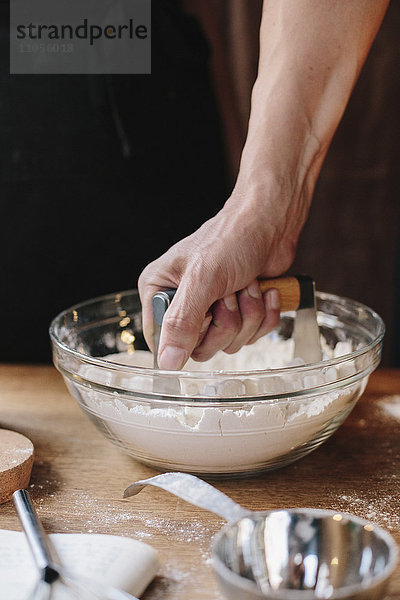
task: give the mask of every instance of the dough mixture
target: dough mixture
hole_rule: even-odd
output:
[[[136,374],[128,376],[86,365],[80,374],[89,380],[134,392],[134,396],[118,392],[105,392],[100,389],[81,387],[80,400],[93,415],[101,418],[112,436],[123,442],[141,460],[146,460],[162,468],[172,468],[197,472],[240,472],[281,462],[291,452],[294,460],[306,452],[302,445],[314,439],[325,439],[330,434],[333,420],[339,425],[349,413],[365,388],[368,379],[350,383],[339,390],[326,391],[326,385],[355,374],[355,361],[348,361],[339,367],[326,366],[301,376],[297,369],[289,369],[267,378],[262,376],[265,370],[299,366],[304,362],[293,355],[294,348],[293,339],[283,340],[270,335],[230,356],[219,351],[210,361],[202,363],[189,360],[184,370],[199,371],[199,379],[185,377],[185,372],[178,372],[174,385],[178,384],[183,399],[173,399],[169,402],[146,399],[146,394],[153,393],[153,377]],[[110,355],[104,358],[112,363],[152,368],[154,358],[150,352],[137,351]],[[324,359],[334,358],[351,352],[351,342],[339,342],[333,350],[323,342]],[[274,400],[271,395],[309,388],[317,388],[303,395]],[[226,377],[201,379],[200,371],[226,372]],[[243,377],[233,379],[229,371],[244,371]],[[245,374],[252,370],[261,370],[260,376]],[[263,395],[271,396],[268,400],[263,400]]]

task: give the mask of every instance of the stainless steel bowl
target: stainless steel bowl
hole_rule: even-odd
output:
[[[371,309],[355,301],[323,293],[317,294],[318,324],[328,346],[332,348],[340,342],[345,343],[349,349],[345,355],[313,364],[275,369],[224,372],[156,371],[151,368],[135,367],[124,364],[123,356],[146,348],[141,328],[141,306],[137,291],[128,291],[90,300],[66,310],[55,318],[50,327],[54,364],[62,374],[67,386],[83,410],[106,437],[138,460],[162,470],[177,470],[217,476],[245,475],[280,467],[300,458],[315,449],[329,437],[345,419],[365,389],[369,375],[379,364],[384,328],[381,318]],[[278,329],[271,333],[276,339],[287,340],[292,336],[295,313],[284,313]],[[117,355],[111,362],[105,358],[111,354]]]
[[[275,600],[296,600],[335,599],[374,600],[383,597],[389,577],[397,564],[397,547],[392,537],[385,531],[369,522],[354,516],[327,510],[307,509],[287,509],[262,513],[254,513],[224,527],[214,538],[212,551],[214,571],[227,597],[232,600],[250,600],[268,598]]]

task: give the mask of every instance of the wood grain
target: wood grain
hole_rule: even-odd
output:
[[[281,312],[295,310],[299,307],[301,294],[299,282],[296,277],[281,277],[279,278],[273,278],[260,280],[260,289],[263,294],[270,289],[278,289],[280,296],[280,308]]]
[[[150,543],[159,550],[162,564],[160,573],[143,596],[143,600],[222,600],[222,595],[214,578],[210,564],[209,546],[212,537],[222,525],[222,520],[159,490],[148,488],[134,498],[122,500],[122,491],[134,480],[151,476],[155,471],[132,460],[101,436],[69,395],[58,373],[51,366],[0,366],[0,425],[28,436],[33,442],[36,454],[32,474],[30,491],[46,530],[52,532],[87,532],[116,534],[132,537]],[[400,404],[400,370],[380,370],[372,376],[367,391],[343,426],[319,449],[291,466],[256,477],[240,480],[222,480],[213,483],[238,502],[254,510],[290,507],[316,507],[347,511],[373,521],[388,529],[400,543],[400,420],[398,414]],[[11,501],[0,508],[0,528],[20,529]],[[398,569],[391,581],[389,599],[400,599],[400,574]]]

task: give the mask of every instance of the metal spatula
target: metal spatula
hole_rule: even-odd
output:
[[[295,343],[295,356],[303,359],[306,364],[320,361],[322,357],[316,311],[315,296],[315,283],[309,276],[301,275],[297,276],[259,280],[261,293],[273,288],[278,289],[280,296],[281,312],[296,310],[293,336]],[[158,368],[157,358],[163,318],[174,297],[176,290],[170,289],[155,293],[153,297],[154,335],[153,341],[154,345],[154,369]]]

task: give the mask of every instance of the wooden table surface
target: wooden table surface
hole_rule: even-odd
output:
[[[0,426],[18,431],[33,440],[36,452],[30,490],[45,528],[50,532],[108,533],[129,536],[149,543],[159,550],[162,565],[159,574],[143,596],[143,600],[223,599],[212,573],[209,550],[210,540],[223,523],[221,519],[197,508],[163,491],[149,487],[135,498],[122,500],[122,492],[132,481],[153,475],[155,471],[134,461],[102,437],[66,390],[61,377],[52,366],[0,365]],[[213,483],[237,502],[251,509],[260,510],[288,507],[316,507],[347,511],[368,519],[386,528],[400,544],[400,371],[380,369],[372,376],[366,392],[342,427],[321,447],[300,461],[280,470],[241,480],[222,480]],[[0,528],[20,529],[13,507],[11,502],[0,506]],[[390,598],[400,600],[400,566],[390,583]]]

